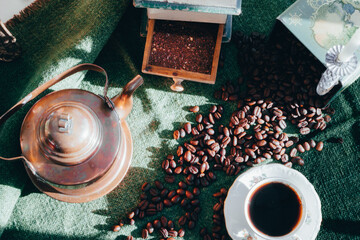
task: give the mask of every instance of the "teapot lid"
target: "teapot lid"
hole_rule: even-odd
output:
[[[114,160],[118,155],[121,141],[121,129],[118,114],[106,105],[104,99],[90,92],[77,89],[69,89],[53,92],[40,99],[30,110],[26,116],[22,125],[20,142],[23,154],[29,161],[32,166],[33,171],[39,176],[45,180],[58,185],[75,185],[87,183],[95,180],[105,174],[112,164]]]

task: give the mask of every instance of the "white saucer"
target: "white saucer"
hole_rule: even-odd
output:
[[[235,240],[246,240],[250,239],[265,240],[271,239],[282,240],[288,239],[295,240],[311,240],[315,239],[320,229],[320,225],[322,220],[321,207],[320,199],[313,186],[306,178],[303,174],[293,169],[274,163],[251,168],[237,178],[229,190],[224,206],[224,213],[227,231],[231,238]],[[299,224],[291,233],[280,237],[271,237],[261,233],[252,226],[246,216],[247,208],[247,197],[258,186],[270,181],[284,182],[294,188],[299,195],[303,206],[303,213]]]

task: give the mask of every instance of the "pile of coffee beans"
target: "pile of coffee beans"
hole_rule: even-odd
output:
[[[321,62],[316,59],[294,36],[286,31],[274,31],[270,41],[265,41],[265,36],[257,33],[253,33],[249,36],[243,34],[239,32],[235,33],[235,38],[239,47],[239,52],[238,59],[246,81],[246,94],[255,100],[264,99],[270,99],[283,109],[287,114],[289,120],[300,129],[300,133],[304,135],[310,133],[310,129],[316,129],[324,130],[331,119],[329,115],[325,115],[322,113],[334,114],[334,109],[328,107],[324,108],[330,99],[338,89],[337,87],[324,96],[320,96],[316,94],[316,87],[325,69]],[[245,80],[240,77],[239,84]]]
[[[226,83],[215,93],[215,97],[224,101],[235,102],[237,107],[232,113],[228,119],[223,119],[225,112],[223,105],[212,105],[206,113],[197,106],[193,106],[188,110],[194,114],[194,121],[185,123],[181,128],[174,131],[172,136],[176,140],[182,139],[175,154],[169,154],[163,161],[161,166],[165,174],[164,181],[156,180],[153,184],[144,183],[141,188],[140,202],[127,216],[129,224],[134,224],[136,219],[141,219],[157,215],[165,209],[177,205],[181,207],[184,213],[175,223],[180,229],[176,232],[174,222],[163,216],[147,224],[142,231],[142,237],[145,239],[156,230],[162,239],[185,235],[185,229],[191,230],[195,228],[202,210],[199,198],[202,188],[210,185],[217,180],[217,172],[223,172],[229,176],[236,176],[246,168],[273,159],[291,168],[293,164],[304,165],[305,161],[299,155],[312,149],[322,151],[324,145],[323,141],[316,142],[311,138],[319,131],[324,131],[331,119],[330,114],[334,114],[334,109],[324,106],[330,95],[321,98],[315,95],[315,88],[323,69],[312,56],[305,52],[296,40],[281,39],[281,43],[265,44],[265,37],[256,33],[247,36],[237,33],[235,37],[240,47],[240,65],[243,71],[244,75],[238,79],[238,84]],[[201,229],[199,234],[204,239],[229,239],[224,226],[223,206],[227,193],[227,189],[223,188],[213,195],[219,201],[214,205],[213,226],[209,232],[206,228]],[[299,129],[300,137],[287,132],[290,125],[294,125]],[[113,231],[119,231],[124,221],[121,220],[119,225],[114,226]],[[332,142],[342,142],[341,138],[332,138]],[[171,189],[164,186],[171,185]]]

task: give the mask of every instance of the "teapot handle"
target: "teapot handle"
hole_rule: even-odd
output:
[[[44,91],[55,84],[72,75],[80,71],[90,70],[99,72],[104,74],[105,78],[104,95],[105,101],[108,107],[113,108],[111,101],[107,96],[108,84],[108,77],[106,71],[101,67],[97,65],[88,63],[83,63],[85,64],[80,64],[69,69],[65,71],[38,87],[26,96],[16,104],[0,117],[0,126],[12,115],[17,111],[23,106],[35,98]],[[0,156],[0,160],[10,160],[25,159],[24,156],[15,157],[11,158],[5,158]]]

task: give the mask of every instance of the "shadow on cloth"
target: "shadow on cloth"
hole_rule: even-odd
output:
[[[324,219],[322,224],[323,228],[329,231],[337,232],[338,233],[347,234],[353,236],[360,236],[360,221],[343,220],[337,219]]]
[[[82,240],[97,239],[101,239],[101,234],[99,234],[91,236],[71,236],[61,235],[57,233],[51,234],[52,233],[47,233],[33,232],[21,229],[9,229],[4,232],[2,236],[2,239],[6,239],[10,240],[15,239],[24,239],[25,235],[27,239],[41,239],[62,240]]]
[[[126,214],[129,210],[134,209],[137,205],[139,201],[139,196],[141,193],[140,189],[142,184],[146,181],[152,182],[150,180],[157,176],[159,171],[155,171],[151,169],[136,167],[131,167],[122,182],[111,192],[106,196],[108,203],[107,209],[97,209],[91,213],[101,215],[107,217],[106,224],[100,224],[93,226],[97,229],[101,231],[109,231],[114,224],[118,224],[120,219],[125,219]],[[141,226],[141,219],[135,224]],[[136,237],[137,231],[135,231],[133,236]]]

